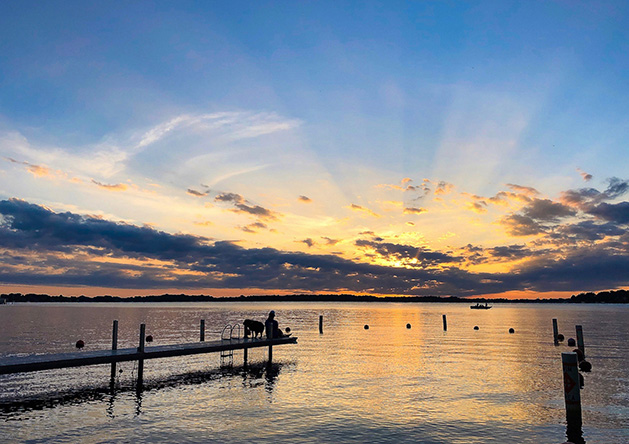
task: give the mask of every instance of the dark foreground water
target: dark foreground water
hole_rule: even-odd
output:
[[[266,366],[266,349],[254,349],[249,352],[250,366],[244,370],[242,352],[235,352],[231,362],[216,354],[145,361],[146,390],[138,395],[133,388],[136,364],[123,362],[114,393],[109,392],[109,365],[0,376],[0,441],[40,443],[176,442],[257,443],[269,442],[292,443],[348,442],[365,443],[560,443],[567,439],[560,352],[574,349],[565,345],[553,346],[551,318],[558,318],[560,333],[573,338],[575,324],[583,325],[587,358],[593,365],[593,371],[586,375],[583,393],[583,439],[589,444],[629,443],[629,307],[620,305],[497,305],[485,312],[460,304],[322,303],[207,303],[197,304],[22,304],[0,306],[0,356],[73,351],[76,340],[84,340],[88,350],[110,348],[112,320],[119,319],[119,348],[137,346],[139,323],[145,323],[156,344],[198,341],[200,319],[206,319],[206,340],[218,339],[223,326],[251,318],[263,320],[270,309],[275,309],[282,328],[290,325],[299,344],[274,347],[274,365]],[[318,332],[319,314],[324,316],[324,335]],[[447,315],[448,332],[442,330],[442,313]]]

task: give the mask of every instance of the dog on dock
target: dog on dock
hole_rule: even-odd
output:
[[[245,337],[249,337],[250,332],[254,338],[258,337],[262,338],[264,331],[265,327],[263,323],[258,321],[247,319],[243,322],[244,327]]]

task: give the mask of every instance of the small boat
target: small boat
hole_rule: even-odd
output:
[[[489,309],[493,307],[491,306],[489,306],[486,301],[484,305],[479,303],[478,303],[475,305],[470,306],[471,309]]]

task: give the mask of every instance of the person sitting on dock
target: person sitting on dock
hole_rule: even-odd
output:
[[[271,310],[267,319],[265,323],[267,338],[279,338],[287,336],[282,331],[279,327],[278,322],[275,318],[275,311]]]

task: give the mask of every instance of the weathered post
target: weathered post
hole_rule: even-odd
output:
[[[143,370],[144,360],[140,358],[138,361],[138,370],[137,389],[138,391],[142,390],[143,380]],[[140,327],[139,344],[138,351],[141,355],[144,353],[145,343],[145,324],[141,324]]]
[[[323,315],[320,315],[319,318],[319,333],[322,334],[323,334]]]
[[[118,334],[118,320],[114,320],[113,322],[112,335],[112,350],[117,350]],[[116,362],[114,361],[111,365],[111,382],[112,386],[115,382],[116,372]]]
[[[554,344],[557,345],[559,344],[558,335],[558,328],[557,319],[553,318],[552,321],[553,326],[553,330]]]
[[[566,417],[569,427],[574,428],[581,428],[582,419],[581,410],[580,387],[578,367],[578,361],[577,354],[573,352],[562,353],[562,361]]]
[[[583,353],[583,358],[585,358],[584,344],[583,331],[583,330],[581,325],[576,325],[577,345],[578,349]]]
[[[244,367],[247,367],[248,363],[248,348],[244,348],[243,351],[243,359]]]
[[[273,339],[273,322],[269,320],[268,319],[265,323],[266,335],[267,339]],[[270,365],[272,362],[272,345],[269,345],[268,352],[268,364]]]
[[[443,321],[443,330],[446,331],[447,331],[447,319],[445,314],[442,315]]]
[[[204,342],[205,340],[205,321],[206,320],[202,319],[200,321],[200,342]]]

